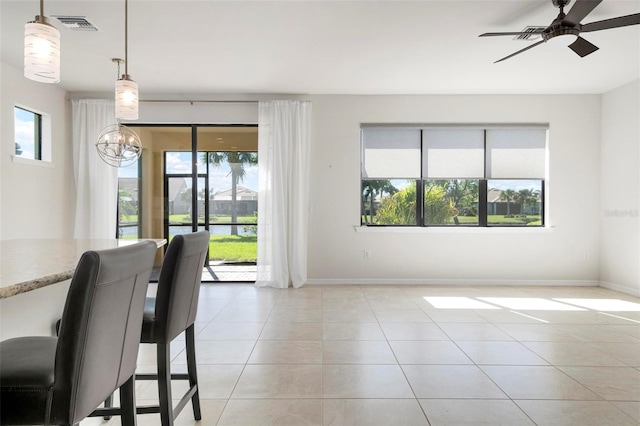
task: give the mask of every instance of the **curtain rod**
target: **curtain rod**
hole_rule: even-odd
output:
[[[139,100],[139,102],[152,103],[189,103],[193,105],[195,103],[254,103],[256,104],[260,102],[256,100],[182,100],[160,99],[149,99],[147,100]]]

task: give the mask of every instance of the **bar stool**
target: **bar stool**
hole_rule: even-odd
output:
[[[66,299],[58,338],[41,336],[13,338],[0,343],[0,423],[4,425],[73,425],[88,416],[116,389],[120,389],[122,425],[136,425],[134,379],[146,292],[157,248],[155,243],[149,241],[119,248],[97,251],[89,251],[83,254],[75,270]]]
[[[136,374],[136,380],[158,380],[159,406],[137,406],[137,414],[160,413],[162,426],[170,426],[191,398],[195,420],[201,420],[201,414],[197,380],[194,324],[197,312],[199,293],[204,263],[207,257],[210,236],[208,230],[173,237],[166,251],[159,277],[156,296],[146,298],[140,343],[156,344],[157,362],[157,374]],[[170,343],[184,331],[186,342],[187,374],[171,374],[170,361]],[[189,381],[189,388],[174,409],[172,400],[171,387],[171,379]],[[96,410],[94,414],[107,417],[111,414],[119,414],[118,408],[105,408]],[[111,407],[111,399],[107,399],[104,407]]]

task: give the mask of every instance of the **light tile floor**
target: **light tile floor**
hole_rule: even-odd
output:
[[[190,403],[178,417],[176,425],[391,425],[398,426],[421,425],[640,425],[640,299],[596,287],[507,287],[371,286],[307,286],[300,289],[258,289],[249,284],[202,284],[196,332],[198,368],[203,419],[198,423],[193,420]],[[154,347],[143,344],[138,358],[140,372],[154,370]],[[137,384],[137,398],[142,403],[151,403],[156,397],[156,384],[142,381]],[[173,371],[185,371],[184,342],[177,341],[172,345]],[[138,425],[159,425],[158,415],[138,415]],[[119,418],[107,422],[97,419],[83,420],[82,425],[119,425]],[[173,385],[174,397],[186,388],[183,382]]]

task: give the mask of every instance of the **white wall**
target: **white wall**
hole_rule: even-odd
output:
[[[600,216],[601,228],[601,270],[600,279],[603,286],[640,296],[640,157],[640,79],[602,95],[602,139],[600,151],[601,159],[601,212]]]
[[[313,125],[311,161],[311,198],[309,240],[309,283],[453,283],[468,284],[499,283],[528,284],[597,284],[600,280],[600,256],[599,231],[602,210],[599,202],[600,174],[600,122],[606,118],[598,95],[512,96],[355,96],[328,95],[304,97],[313,101]],[[387,229],[381,232],[355,232],[359,223],[360,165],[360,123],[548,123],[550,127],[547,225],[550,229],[425,229],[402,232]],[[36,220],[31,214],[10,215],[8,206],[15,201],[18,194],[5,182],[20,174],[5,152],[12,149],[12,114],[7,114],[14,101],[4,93],[26,97],[19,103],[42,101],[48,105],[34,107],[58,113],[65,110],[64,93],[54,87],[45,87],[22,79],[20,71],[3,65],[2,188],[2,220],[3,238],[10,238],[16,227]],[[37,175],[60,173],[59,164],[65,164],[62,176],[34,176],[26,171],[19,176],[27,180],[32,189],[50,181],[52,198],[67,199],[58,209],[44,209],[54,217],[45,220],[57,223],[70,234],[72,219],[73,182],[69,139],[66,130],[56,138],[64,141],[62,153],[54,151],[55,169],[43,169]],[[256,104],[226,104],[199,104],[198,122],[223,123],[257,122]],[[141,104],[141,122],[188,122],[188,105],[164,104]],[[364,249],[371,252],[371,260],[363,260]],[[46,204],[41,197],[35,197],[30,203]],[[51,232],[58,232],[55,226],[44,225]],[[65,126],[64,120],[57,117],[54,122]],[[213,113],[221,107],[229,113]],[[262,99],[286,97],[263,95]],[[627,117],[618,119],[627,122],[634,120]],[[607,103],[614,94],[604,96]]]
[[[313,127],[312,132],[309,249],[309,283],[436,283],[469,284],[499,283],[596,285],[599,278],[599,193],[600,95],[570,96],[313,96]],[[549,177],[547,183],[548,209],[547,222],[551,229],[473,229],[432,229],[401,232],[388,229],[378,232],[356,232],[360,217],[360,137],[360,123],[549,123]],[[364,260],[364,249],[371,252],[371,260]]]
[[[55,336],[55,322],[61,318],[71,279],[62,282],[47,286],[39,289],[0,300],[0,340],[23,336]]]
[[[0,193],[1,197],[0,214],[0,239],[25,238],[43,238],[72,237],[75,201],[75,186],[73,177],[71,144],[68,120],[68,106],[65,100],[65,91],[54,85],[34,82],[25,78],[22,74],[22,70],[2,62],[0,72],[0,108],[1,114],[0,137]],[[18,105],[51,115],[52,161],[49,165],[27,164],[13,161],[14,147],[14,107]]]

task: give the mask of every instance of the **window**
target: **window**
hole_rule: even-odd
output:
[[[430,226],[544,226],[544,187],[547,128],[542,126],[481,128],[475,127],[415,127],[362,125],[361,207],[361,225]]]
[[[15,156],[33,160],[42,160],[42,115],[17,106],[14,109],[15,139]]]
[[[140,190],[141,183],[140,176],[140,170],[141,160],[140,159],[126,167],[122,167],[118,168],[118,197],[117,234],[117,238],[128,239],[136,239],[141,237]]]

